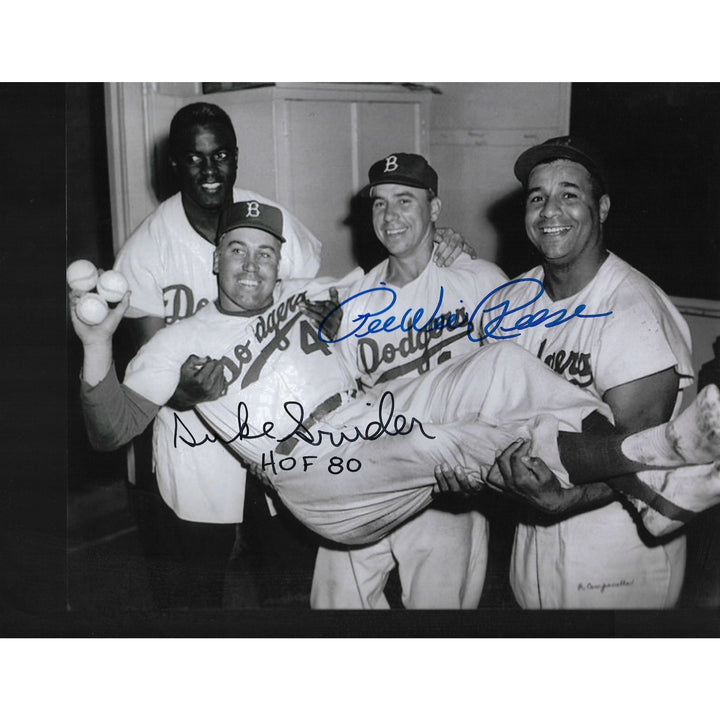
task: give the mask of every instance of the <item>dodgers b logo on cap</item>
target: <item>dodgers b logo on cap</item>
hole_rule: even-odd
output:
[[[260,203],[256,201],[249,201],[246,203],[247,209],[246,217],[251,217],[255,218],[260,217]]]
[[[273,235],[282,242],[286,242],[283,236],[283,214],[279,208],[261,203],[253,200],[234,203],[222,214],[218,228],[217,239],[219,240],[222,235],[234,229],[245,227],[260,229]]]
[[[384,173],[392,172],[397,171],[398,165],[397,156],[393,155],[389,155],[385,160],[385,164]]]
[[[438,181],[437,174],[424,157],[416,154],[404,153],[393,153],[373,164],[369,171],[370,186],[389,183],[429,189],[437,195]]]

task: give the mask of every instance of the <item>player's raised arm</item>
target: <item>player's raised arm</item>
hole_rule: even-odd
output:
[[[83,379],[89,386],[95,386],[106,376],[112,366],[112,338],[121,320],[129,305],[130,292],[126,292],[121,301],[113,308],[108,310],[107,314],[100,322],[93,324],[88,324],[87,320],[82,319],[82,307],[87,296],[74,290],[70,294],[70,312],[72,324],[76,334],[83,344],[84,355],[83,364]]]

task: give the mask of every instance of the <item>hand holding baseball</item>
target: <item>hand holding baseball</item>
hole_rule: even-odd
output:
[[[66,280],[72,291],[78,296],[74,306],[76,317],[87,325],[95,325],[101,323],[109,313],[109,304],[119,303],[128,291],[128,282],[120,272],[114,270],[100,271],[88,260],[80,259],[70,264],[66,271]]]
[[[89,324],[78,315],[78,306],[82,306],[89,294],[76,290],[72,290],[69,294],[71,319],[75,332],[85,346],[105,343],[110,341],[129,305],[130,291],[126,292],[116,307],[107,310],[105,316],[99,323]]]

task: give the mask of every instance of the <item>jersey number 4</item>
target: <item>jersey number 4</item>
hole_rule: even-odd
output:
[[[317,351],[321,351],[326,355],[330,355],[331,351],[326,342],[320,340],[317,332],[308,321],[303,319],[300,325],[300,341],[303,352],[308,355]]]

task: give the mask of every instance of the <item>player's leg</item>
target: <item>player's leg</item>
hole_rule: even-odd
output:
[[[720,392],[716,386],[710,385],[704,388],[687,408],[674,419],[666,423],[634,433],[621,435],[611,431],[600,431],[584,432],[581,436],[574,433],[559,432],[558,442],[560,459],[576,485],[608,478],[650,469],[682,467],[688,465],[704,465],[720,459]]]
[[[542,412],[559,418],[559,429],[579,432],[584,418],[596,411],[611,420],[613,415],[607,405],[589,393],[568,382],[524,349],[514,343],[496,343],[471,354],[448,362],[418,377],[400,379],[376,386],[366,393],[364,404],[356,403],[334,418],[346,422],[354,422],[377,416],[382,401],[384,415],[391,406],[395,413],[417,418],[425,423],[447,423],[472,414],[487,424],[500,425],[527,422]]]
[[[424,417],[414,413],[426,411],[431,419],[443,419],[472,407],[471,395],[490,416],[498,418],[502,404],[496,390],[487,390],[484,382],[469,382],[476,365],[469,361],[436,373],[428,373],[417,382],[403,383],[394,399],[393,413],[384,415],[386,428],[398,428],[388,417],[403,415],[407,424],[413,417],[420,422],[407,435],[386,433],[375,439],[341,445],[334,454],[311,456],[315,466],[277,475],[271,479],[290,509],[305,523],[327,538],[351,544],[375,542],[429,504],[434,481],[428,470],[441,463],[490,468],[497,453],[519,436],[535,439],[533,453],[541,457],[559,477],[568,476],[563,467],[569,468],[575,482],[586,482],[637,471],[648,466],[623,454],[622,439],[616,436],[571,435],[561,434],[559,445],[553,442],[558,426],[579,425],[600,403],[551,372],[535,390],[519,395],[510,389],[508,414],[515,419],[514,424],[498,426],[484,422],[485,412],[440,425],[421,425]],[[709,402],[712,411],[701,410],[709,403],[699,402],[671,426],[686,436],[685,426],[700,428],[702,438],[719,433],[707,420],[720,415]],[[372,406],[373,394],[330,417],[335,425],[340,420],[366,429],[365,420],[379,425],[377,409]],[[519,371],[527,362],[528,353],[513,351],[510,344],[502,354],[508,368]],[[427,398],[432,389],[443,400],[431,403]],[[546,410],[542,403],[550,405],[554,414],[537,415]],[[702,418],[702,422],[685,422],[694,414]],[[521,411],[520,396],[531,402]],[[548,398],[546,388],[552,389]]]
[[[391,533],[392,550],[397,562],[402,592],[402,604],[409,609],[474,609],[478,607],[483,588],[487,566],[489,529],[487,519],[477,511],[454,512],[452,508],[444,510],[434,506],[427,509]]]
[[[552,440],[557,429],[579,431],[583,420],[595,411],[609,414],[608,408],[595,398],[559,377],[527,352],[512,344],[497,344],[451,364],[444,365],[416,379],[392,385],[392,391],[377,386],[370,394],[328,416],[324,424],[328,432],[357,427],[370,437],[369,427],[386,429],[363,442],[344,442],[336,449],[297,446],[293,454],[297,464],[270,477],[288,508],[304,523],[331,540],[353,544],[375,542],[429,504],[434,483],[432,468],[441,463],[489,468],[497,453],[518,437],[540,438],[538,453],[560,477],[564,472],[560,457],[549,457],[557,446]],[[587,469],[600,468],[607,478],[606,447],[602,446],[603,454],[594,456],[585,439],[579,444],[579,459]],[[625,464],[617,473],[635,472],[639,467],[615,443],[610,451]],[[303,453],[313,451],[307,461]],[[383,402],[390,402],[383,412]]]
[[[424,427],[422,433],[416,429],[404,435],[384,435],[374,440],[341,445],[321,455],[293,457],[285,466],[291,468],[283,471],[276,460],[277,471],[269,477],[286,506],[304,523],[322,536],[335,542],[354,545],[374,543],[426,507],[432,500],[435,483],[433,468],[443,462],[489,468],[494,461],[498,449],[506,447],[516,437],[521,427],[495,427],[468,418],[452,423]]]
[[[317,555],[311,593],[311,608],[316,609],[376,609],[389,609],[389,604],[385,596],[384,591],[389,575],[395,564],[388,537],[366,547],[347,549],[320,547]]]
[[[434,481],[428,470],[441,462],[489,469],[496,455],[518,436],[531,437],[537,453],[559,476],[567,469],[574,482],[586,482],[651,469],[638,461],[627,457],[622,450],[622,438],[618,436],[561,433],[557,444],[553,442],[554,420],[548,423],[517,423],[511,426],[497,427],[467,418],[456,422],[425,427],[425,433],[414,432],[404,436],[384,436],[376,440],[339,447],[335,457],[319,459],[320,471],[299,478],[283,476],[276,478],[278,489],[292,511],[319,533],[338,542],[357,543],[374,542],[425,507],[431,500]],[[684,482],[684,492],[698,496],[698,502],[678,508],[669,500],[663,500],[656,486],[647,494],[648,484],[625,485],[617,488],[631,496],[638,497],[659,512],[673,519],[685,522],[698,510],[718,502],[720,495],[714,491],[714,470],[703,473],[664,474],[664,482]],[[554,447],[562,462],[558,465],[549,447]],[[694,477],[697,491],[687,482]]]
[[[338,542],[357,544],[374,542],[429,504],[435,483],[431,468],[442,462],[488,468],[494,463],[496,454],[519,436],[532,437],[539,412],[554,412],[563,418],[561,427],[580,430],[583,418],[597,410],[610,413],[601,402],[562,379],[520,347],[509,343],[488,348],[415,378],[379,387],[338,410],[312,429],[317,433],[338,434],[341,430],[350,438],[357,427],[369,440],[343,443],[336,450],[299,444],[293,452],[293,460],[265,468],[288,508],[323,536]],[[538,372],[540,380],[522,383],[523,373]],[[555,472],[562,473],[561,463],[547,460]],[[551,438],[553,447],[558,422],[552,421]]]
[[[626,495],[639,511],[641,519],[648,531],[657,536],[674,531],[690,520],[698,513],[720,503],[720,394],[716,386],[707,386],[678,417],[661,425],[624,436],[616,434],[611,428],[598,429],[598,422],[593,422],[593,430],[580,435],[562,432],[558,434],[558,454],[572,484],[581,484],[604,479],[615,489]],[[591,416],[586,419],[585,427],[595,419]]]

